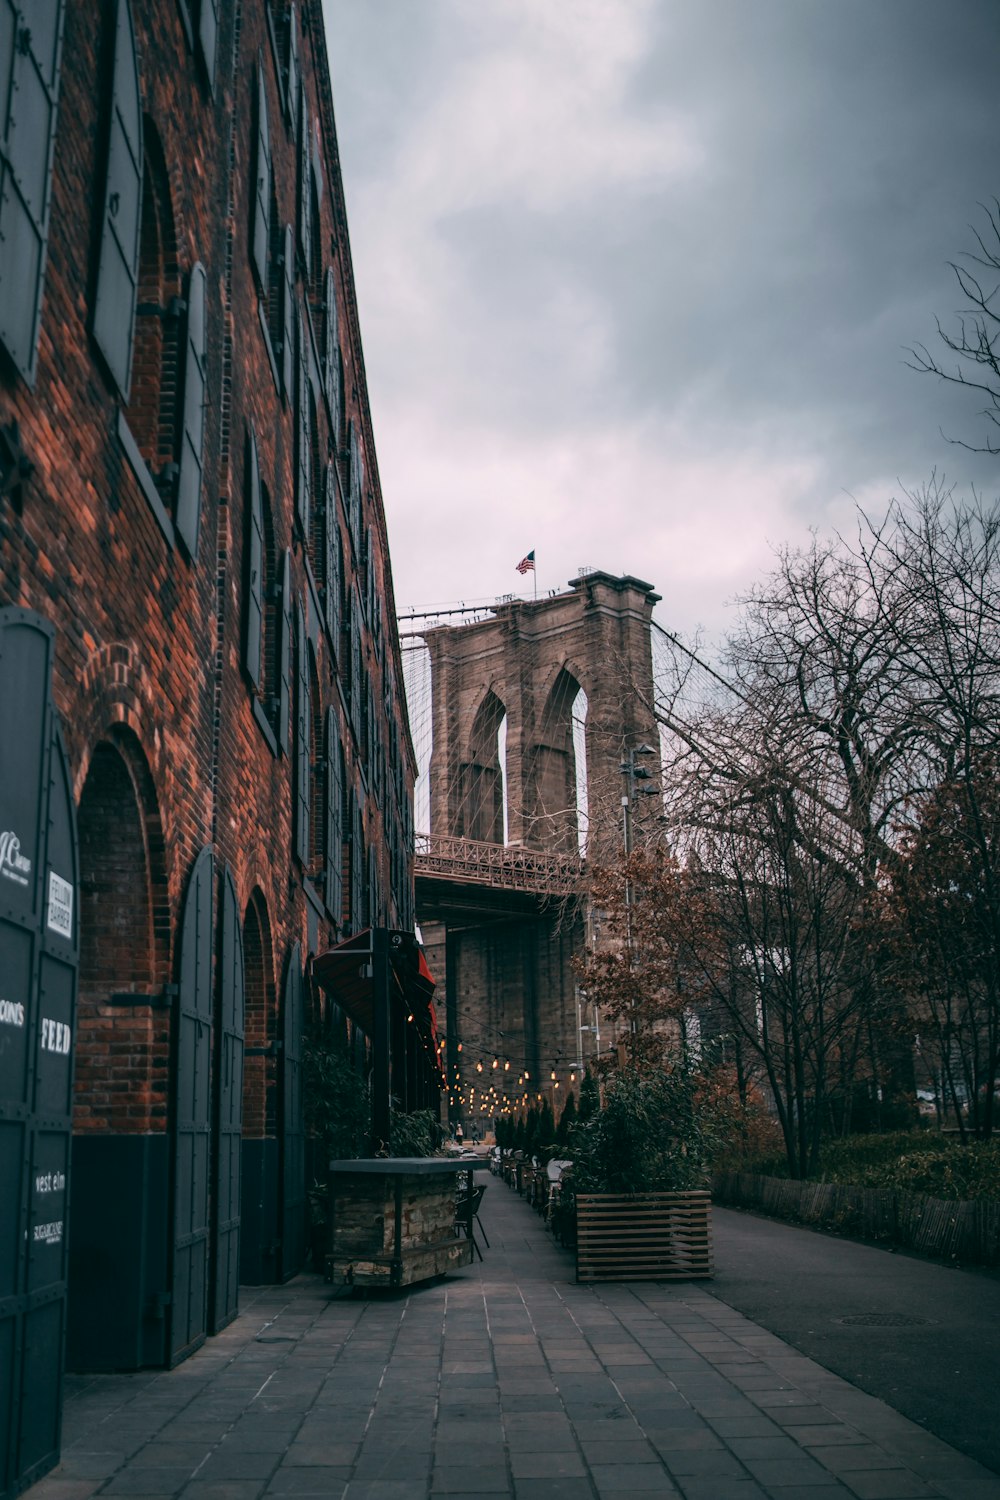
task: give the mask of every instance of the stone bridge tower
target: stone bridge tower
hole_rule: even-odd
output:
[[[451,1119],[471,1124],[491,1118],[496,1097],[514,1103],[547,1098],[557,1114],[573,1082],[574,1066],[594,1051],[594,1034],[581,1031],[573,961],[584,940],[584,913],[579,899],[582,853],[590,860],[621,850],[623,759],[640,744],[653,748],[644,768],[656,775],[659,741],[652,707],[651,612],[659,596],[642,580],[593,571],[574,580],[566,593],[497,605],[490,619],[424,631],[431,667],[433,745],[430,766],[430,829],[417,832],[417,914],[433,971],[446,992],[447,1073],[451,1084]]]

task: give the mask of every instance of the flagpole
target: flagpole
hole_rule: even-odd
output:
[[[535,553],[535,565],[532,571],[533,575],[534,602],[537,602],[537,580],[538,576],[537,569],[537,553]]]

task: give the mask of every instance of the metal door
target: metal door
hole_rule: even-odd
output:
[[[215,1052],[215,1094],[212,1189],[212,1289],[209,1329],[214,1334],[234,1319],[238,1309],[242,1119],[242,1087],[244,1036],[244,965],[239,905],[231,873],[226,868],[222,875],[219,944],[218,1016]]]
[[[287,1280],[302,1269],[305,1253],[306,1212],[301,1047],[304,1024],[303,986],[299,945],[295,943],[289,955],[282,1001],[281,1032],[281,1147],[282,1159],[281,1192],[282,1230],[280,1270],[281,1280]]]
[[[170,1364],[176,1363],[204,1341],[207,1329],[210,1227],[211,1066],[213,1005],[213,856],[207,845],[198,855],[189,880],[181,926],[179,987],[174,1044],[174,1201],[173,1268],[169,1352]]]
[[[40,1477],[59,1460],[67,1268],[67,1214],[78,949],[78,853],[70,774],[50,694],[55,631],[44,619],[21,608],[0,609],[0,1206],[0,1496],[9,1497]]]

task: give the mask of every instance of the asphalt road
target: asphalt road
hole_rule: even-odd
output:
[[[833,1372],[880,1399],[943,1440],[1000,1473],[1000,1278],[993,1273],[960,1270],[732,1210],[713,1208],[716,1277],[710,1285],[712,1293]]]

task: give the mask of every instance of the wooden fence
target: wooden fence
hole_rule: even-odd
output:
[[[712,1198],[719,1204],[754,1209],[773,1217],[837,1231],[852,1236],[915,1251],[941,1259],[985,1266],[1000,1266],[1000,1200],[949,1201],[896,1189],[874,1189],[830,1183],[812,1183],[737,1172],[723,1172],[714,1176]]]

